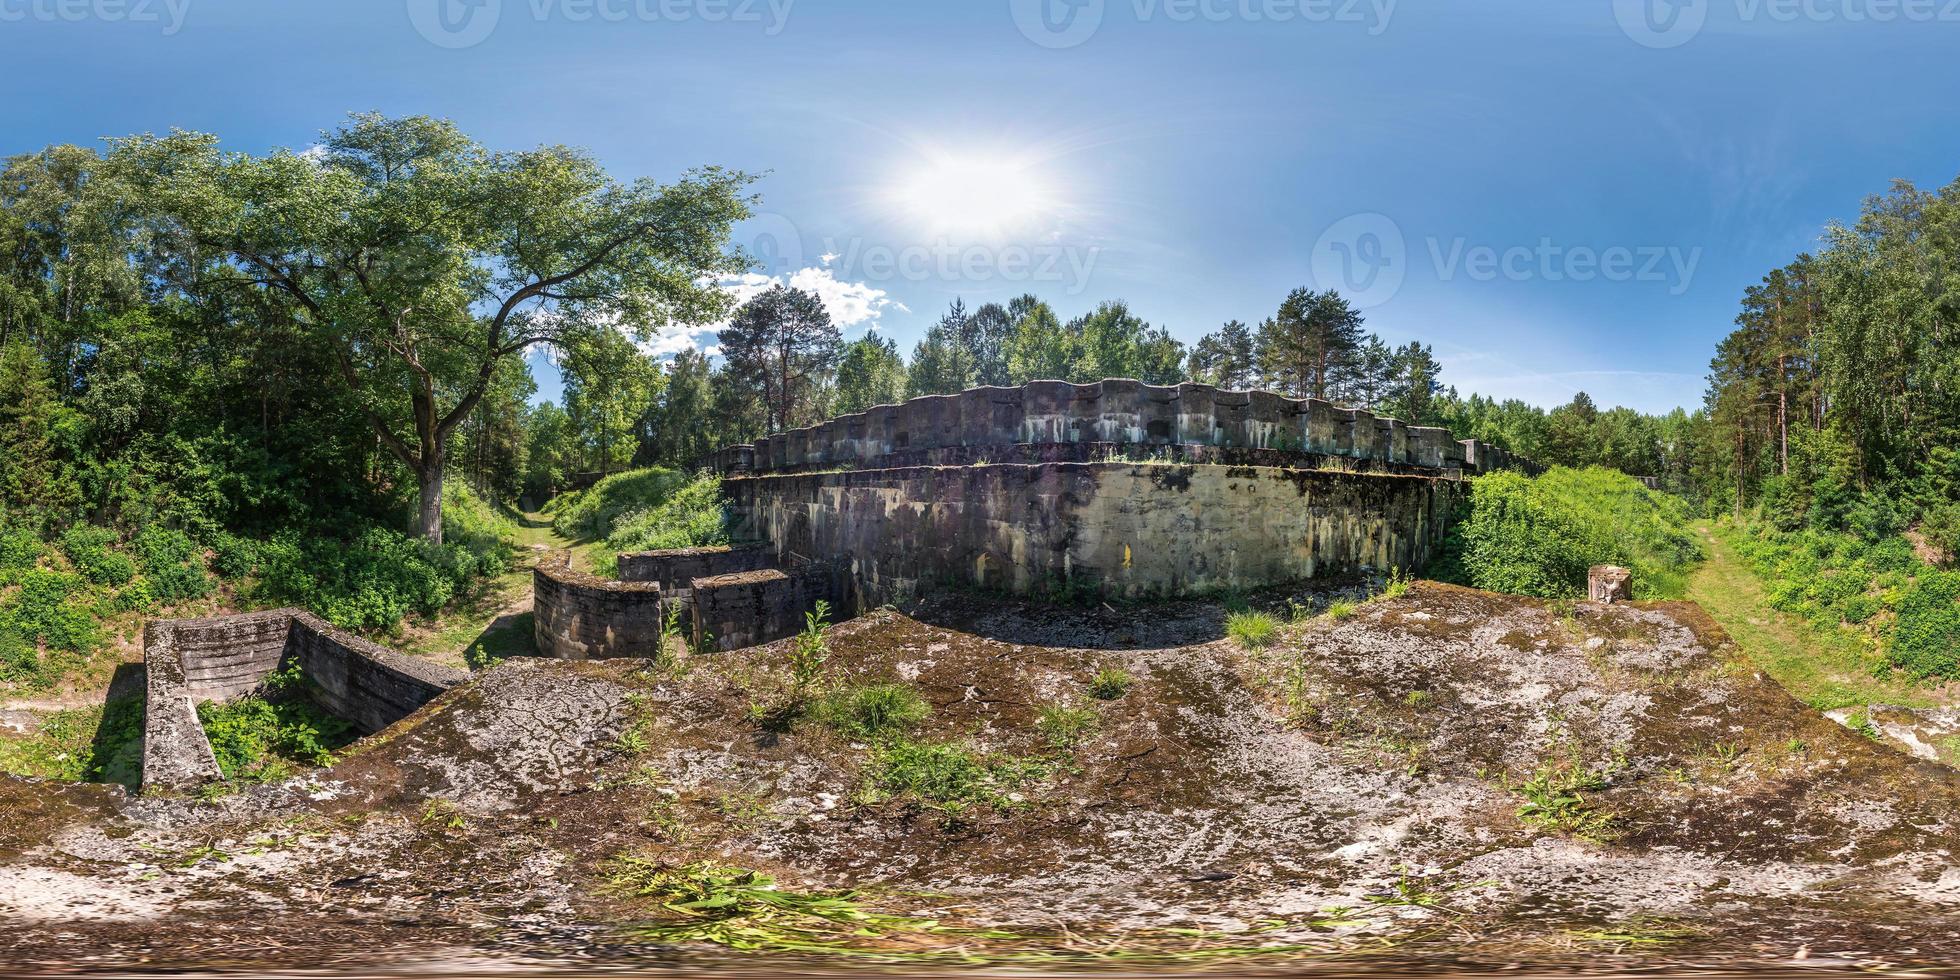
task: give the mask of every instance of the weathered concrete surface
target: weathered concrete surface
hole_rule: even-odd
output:
[[[1252,589],[1369,569],[1417,569],[1434,555],[1467,488],[1462,482],[1427,478],[1278,468],[1104,463],[917,468],[735,477],[724,480],[738,534],[766,541],[780,555],[836,562],[847,568],[866,601],[873,604],[948,583],[1025,594],[1062,589],[1130,598],[1200,594],[1215,590]]]
[[[1297,399],[1263,391],[1229,391],[1194,383],[1158,387],[1125,378],[1087,384],[1035,381],[1017,388],[980,387],[951,395],[918,398],[770,436],[753,445],[733,446],[716,453],[711,463],[724,474],[784,472],[815,468],[862,468],[963,462],[932,455],[955,450],[993,450],[998,458],[1007,447],[1103,444],[1118,447],[1200,446],[1342,457],[1365,463],[1482,472],[1512,468],[1535,470],[1535,465],[1494,446],[1454,438],[1447,430],[1414,427],[1361,410],[1341,409],[1319,399]]]
[[[790,570],[766,569],[697,579],[693,582],[691,649],[724,651],[748,647],[794,635],[806,627],[806,614],[816,612],[818,602],[826,602],[832,618],[845,614],[849,594],[840,570],[832,566],[801,566]]]
[[[900,793],[876,794],[880,752],[807,716],[785,730],[764,730],[749,709],[784,688],[788,642],[720,655],[711,668],[665,669],[642,662],[509,661],[359,747],[334,768],[213,801],[149,799],[124,808],[68,788],[0,780],[0,964],[89,958],[91,969],[164,968],[217,958],[262,972],[324,965],[350,976],[444,952],[458,975],[571,960],[594,973],[636,957],[684,972],[729,967],[614,928],[662,914],[607,880],[620,854],[668,869],[703,861],[763,871],[794,892],[852,889],[874,911],[941,920],[949,929],[891,943],[905,955],[945,951],[955,971],[995,949],[982,927],[1008,929],[1010,951],[1044,953],[1043,968],[1107,965],[1110,950],[1286,947],[1301,962],[1246,962],[1246,972],[1436,975],[1490,964],[1527,977],[1576,969],[1644,973],[1790,968],[1924,966],[1934,975],[1960,957],[1960,779],[1830,723],[1759,676],[1700,611],[1682,604],[1549,604],[1424,584],[1346,616],[1292,624],[1257,654],[1222,639],[1224,611],[1209,602],[1082,610],[962,594],[841,624],[830,635],[825,685],[908,684],[932,709],[908,737],[1009,766],[988,777],[999,801],[950,810]],[[1575,806],[1598,821],[1590,837],[1528,818],[1528,783],[1574,766],[1593,775]],[[1073,747],[1058,749],[1040,720],[1056,704],[1093,717]],[[1088,680],[1103,668],[1125,670],[1135,682],[1115,701],[1091,699]],[[809,970],[811,964],[756,958],[739,963],[754,972]]]
[[[222,702],[258,690],[277,669],[296,665],[308,696],[324,709],[366,732],[379,731],[467,679],[468,674],[397,654],[337,628],[301,610],[288,608],[241,615],[191,620],[163,620],[146,623],[144,653],[147,681],[142,785],[144,789],[186,789],[223,778],[196,712],[198,702]]]
[[[534,634],[537,648],[545,656],[569,660],[592,660],[622,658],[658,658],[662,652],[663,616],[662,584],[654,581],[611,581],[570,568],[570,553],[563,553],[540,560],[534,568]]]
[[[1609,565],[1593,566],[1589,571],[1588,582],[1588,597],[1591,601],[1605,603],[1632,601],[1632,572],[1625,568]]]
[[[635,553],[623,553],[617,556],[620,580],[624,582],[652,582],[661,584],[663,594],[671,595],[691,589],[695,579],[753,571],[766,567],[773,557],[765,547],[750,545],[673,549]]]

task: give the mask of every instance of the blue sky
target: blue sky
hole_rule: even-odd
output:
[[[1741,290],[1897,178],[1942,185],[1960,173],[1960,4],[1950,0],[1510,0],[930,0],[0,0],[0,52],[11,94],[0,102],[0,153],[174,127],[213,131],[240,150],[307,145],[351,109],[448,116],[493,147],[562,143],[588,147],[619,177],[668,176],[712,162],[762,172],[763,215],[741,230],[768,275],[820,288],[849,337],[877,328],[909,347],[955,295],[973,304],[1034,291],[1069,316],[1115,297],[1188,341],[1234,317],[1255,324],[1295,285],[1331,286],[1365,299],[1369,326],[1392,342],[1431,342],[1458,388],[1555,404],[1584,388],[1602,402],[1656,411],[1698,403],[1711,346],[1728,330]],[[712,342],[712,334],[669,331],[656,346]]]

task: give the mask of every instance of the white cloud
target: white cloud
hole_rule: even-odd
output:
[[[879,329],[879,319],[888,308],[908,312],[904,305],[890,299],[885,291],[860,282],[838,280],[829,269],[808,267],[786,277],[749,273],[719,284],[739,305],[777,285],[785,285],[815,294],[822,301],[834,324],[844,331],[860,327],[868,331]],[[711,343],[725,322],[703,326],[677,325],[663,327],[641,344],[643,350],[657,358],[669,357],[682,351],[701,348],[710,356],[718,355],[720,349]]]

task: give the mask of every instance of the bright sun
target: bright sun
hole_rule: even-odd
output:
[[[1045,183],[1029,162],[1002,155],[936,154],[925,161],[920,169],[899,182],[893,193],[895,207],[908,217],[925,224],[933,233],[966,237],[997,237],[1018,229],[1052,209],[1052,199]]]

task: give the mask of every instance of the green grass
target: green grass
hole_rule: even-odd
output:
[[[1062,752],[1070,752],[1098,728],[1100,720],[1096,712],[1087,708],[1052,705],[1042,708],[1037,721],[1037,728],[1053,749]]]
[[[104,706],[66,710],[49,715],[32,734],[0,733],[0,772],[70,782],[112,782],[134,788],[140,781],[141,753],[145,712],[141,696],[115,700]]]
[[[1724,537],[1705,524],[1698,527],[1710,558],[1688,578],[1687,593],[1733,638],[1754,663],[1796,697],[1819,711],[1881,703],[1913,707],[1935,707],[1940,701],[1933,689],[1890,674],[1886,659],[1869,635],[1858,630],[1818,625],[1798,615],[1773,609],[1767,588]]]
[[[1529,825],[1602,843],[1616,836],[1617,815],[1592,805],[1585,794],[1605,789],[1610,785],[1611,770],[1593,769],[1573,763],[1543,765],[1524,780],[1509,787],[1525,800],[1518,812],[1519,819]]]
[[[655,467],[609,475],[586,490],[562,495],[551,502],[550,507],[555,531],[564,538],[576,541],[600,540],[609,537],[622,517],[630,513],[659,505],[687,481],[687,477],[676,470]]]
[[[1335,621],[1342,621],[1352,616],[1358,608],[1357,604],[1351,601],[1336,601],[1327,607],[1326,616]]]
[[[1239,612],[1229,615],[1226,626],[1228,635],[1244,647],[1251,650],[1259,650],[1271,645],[1277,637],[1279,622],[1275,617],[1263,612]]]
[[[811,712],[815,719],[851,739],[870,742],[897,737],[924,721],[930,714],[930,708],[911,687],[900,684],[875,684],[850,688],[830,694],[819,700]]]
[[[1099,671],[1091,680],[1088,686],[1088,690],[1091,696],[1098,700],[1105,701],[1119,700],[1126,696],[1135,683],[1134,677],[1122,668],[1106,668]]]
[[[868,803],[892,799],[908,799],[938,808],[956,810],[972,805],[1005,806],[1013,802],[1011,794],[1027,783],[1047,775],[1047,766],[1039,762],[1010,756],[981,754],[967,744],[951,742],[921,742],[898,740],[874,750],[868,769],[870,786],[864,795]]]

